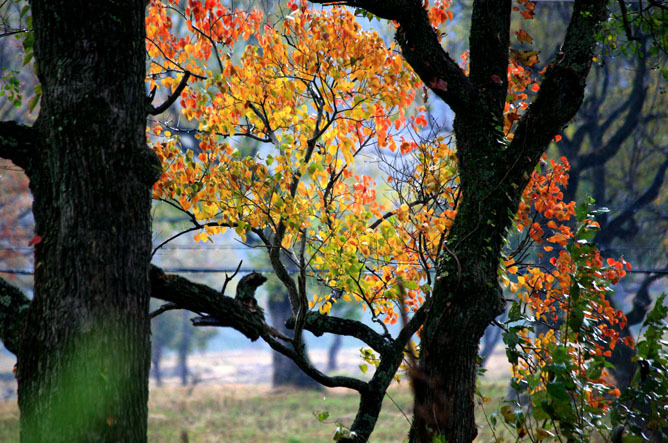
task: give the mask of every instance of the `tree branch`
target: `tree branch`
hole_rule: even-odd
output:
[[[649,287],[657,280],[664,276],[658,274],[654,274],[645,277],[642,282],[633,299],[632,310],[625,314],[628,326],[639,324],[644,320],[646,315],[650,308],[652,301],[649,292]]]
[[[425,84],[432,89],[434,93],[442,99],[456,112],[471,112],[475,109],[473,105],[477,92],[473,85],[463,71],[444,49],[439,41],[437,33],[431,25],[427,12],[422,4],[422,0],[348,0],[342,1],[320,0],[311,0],[312,3],[333,5],[338,4],[361,8],[381,18],[395,21],[400,24],[394,36],[402,50],[402,55]],[[504,71],[502,78],[506,77]]]
[[[476,0],[473,5],[470,35],[470,72],[469,77],[474,86],[491,100],[492,109],[500,115],[503,111],[508,87],[507,79],[508,59],[508,52],[510,37],[510,16],[512,7],[510,0]]]
[[[147,114],[152,115],[158,115],[166,111],[178,98],[184,90],[191,75],[190,71],[186,71],[182,78],[178,86],[162,105],[155,107],[149,103],[147,109]],[[152,100],[152,94],[149,98],[149,100]]]
[[[327,387],[345,387],[361,393],[367,392],[370,389],[367,383],[351,377],[343,376],[328,376],[315,368],[310,363],[305,357],[303,353],[294,350],[284,345],[267,333],[263,333],[262,338],[267,343],[276,351],[291,359],[295,364],[314,380]]]
[[[18,356],[27,311],[30,301],[26,295],[19,289],[0,278],[0,339],[8,350]]]
[[[606,162],[615,155],[621,148],[624,141],[632,135],[633,129],[637,127],[642,116],[642,110],[647,94],[647,89],[645,85],[646,64],[645,60],[640,60],[640,65],[634,77],[634,83],[628,99],[624,104],[615,110],[606,120],[599,130],[606,131],[613,122],[617,122],[619,116],[623,111],[627,111],[623,124],[617,128],[615,132],[610,138],[605,145],[595,151],[578,157],[573,168],[578,171],[584,170]]]
[[[622,226],[636,214],[636,212],[656,199],[663,184],[665,179],[666,171],[668,168],[668,158],[666,158],[657,171],[651,184],[639,197],[617,216],[608,223],[605,228],[598,232],[594,240],[598,244],[609,244],[621,229]]]
[[[192,282],[180,276],[166,274],[159,268],[152,265],[149,276],[151,284],[151,297],[175,304],[182,308],[198,313],[205,313],[217,319],[219,326],[229,326],[237,330],[253,341],[257,340],[266,326],[260,313],[251,314],[242,303],[231,297],[226,296],[208,286]]]
[[[304,328],[316,336],[321,336],[325,333],[332,333],[340,335],[350,336],[360,340],[380,354],[387,352],[387,346],[392,344],[392,340],[388,339],[363,323],[358,321],[327,315],[323,315],[316,312],[309,312],[304,319]],[[293,317],[286,322],[286,328],[293,329],[295,325],[295,318]]]
[[[595,37],[607,15],[606,0],[575,0],[573,10],[562,48],[548,66],[536,98],[520,121],[508,151],[509,162],[520,162],[519,167],[515,172],[525,177],[534,166],[553,138],[575,115],[583,100],[587,76],[590,70],[594,49],[596,45]],[[526,182],[521,179],[517,182]]]
[[[37,137],[36,130],[31,127],[26,126],[13,121],[0,122],[0,157],[10,160],[16,165],[20,167],[30,176],[32,165],[37,149]]]
[[[264,322],[264,315],[260,310],[250,311],[242,301],[226,296],[207,286],[192,282],[180,276],[166,274],[159,268],[152,265],[149,276],[151,283],[152,297],[175,304],[182,308],[203,315],[193,322],[198,325],[232,327],[254,341],[261,337],[266,342],[275,350],[290,358],[308,375],[325,386],[332,387],[346,387],[363,393],[369,389],[367,383],[350,377],[330,377],[319,371],[308,362],[304,355],[278,341],[276,337],[286,339],[283,335]]]

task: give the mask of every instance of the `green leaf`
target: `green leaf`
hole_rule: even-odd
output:
[[[548,383],[546,387],[548,393],[551,397],[560,402],[570,402],[570,397],[568,393],[564,384],[560,382],[556,382],[554,383]]]
[[[30,112],[32,112],[39,102],[41,97],[41,95],[35,95],[29,102],[28,104]]]
[[[569,314],[568,326],[572,328],[574,332],[579,332],[584,320],[584,312],[576,306]]]
[[[566,363],[570,361],[570,356],[568,352],[568,348],[564,346],[559,346],[553,351],[552,356],[553,362],[556,364],[561,364]]]
[[[320,411],[314,411],[314,416],[321,422],[323,422],[329,418],[330,414],[328,410],[324,410]]]
[[[414,290],[418,288],[418,286],[417,282],[413,281],[405,281],[404,284],[405,288],[409,289]]]
[[[508,318],[509,322],[515,322],[521,320],[523,317],[521,310],[520,304],[516,301],[514,301],[509,311]]]

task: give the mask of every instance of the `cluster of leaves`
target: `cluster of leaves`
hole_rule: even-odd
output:
[[[6,43],[8,50],[2,55],[11,57],[14,55],[12,48],[23,47],[21,65],[19,69],[6,67],[2,67],[0,79],[0,97],[5,97],[8,104],[15,108],[21,108],[25,98],[29,98],[28,103],[28,108],[31,113],[38,103],[41,96],[41,84],[30,85],[34,82],[26,82],[24,67],[30,64],[33,59],[34,34],[32,30],[32,18],[29,3],[21,1],[15,1],[8,4],[5,2],[0,8],[0,23],[2,38],[11,38],[15,41]],[[11,112],[4,106],[0,106],[0,111]],[[32,86],[33,93],[27,93],[28,86]],[[34,64],[28,67],[34,68]]]
[[[614,286],[631,266],[623,259],[605,259],[590,241],[598,228],[588,202],[576,208],[574,203],[565,204],[560,186],[565,186],[568,179],[568,162],[562,157],[561,163],[551,162],[544,174],[536,170],[525,192],[517,217],[517,230],[524,233],[514,257],[505,261],[506,272],[501,278],[515,296],[505,327],[504,340],[508,357],[513,369],[512,387],[517,391],[517,398],[506,401],[490,419],[494,426],[500,418],[511,426],[519,439],[526,437],[539,441],[554,437],[587,442],[595,432],[608,432],[608,425],[604,419],[620,393],[607,373],[611,365],[607,360],[615,346],[633,346],[629,339],[620,344],[619,330],[624,329],[626,318],[611,306],[608,297]],[[536,254],[539,264],[530,264],[527,255],[531,245],[544,251]]]
[[[3,67],[3,74],[0,78],[1,83],[5,85],[0,91],[0,97],[5,97],[15,107],[20,107],[23,99],[19,81],[17,77],[19,73],[17,70],[8,71]]]
[[[604,45],[609,52],[648,58],[654,60],[664,79],[668,81],[668,69],[662,66],[665,61],[665,56],[668,52],[668,3],[664,0],[651,0],[646,3],[641,2],[633,3],[622,0],[616,2],[618,9],[613,12],[609,20],[598,38]]]
[[[198,80],[182,94],[183,115],[195,122],[200,153],[184,152],[178,136],[181,129],[164,123],[152,125],[153,145],[165,168],[160,181],[155,185],[154,196],[184,210],[201,229],[194,238],[202,242],[232,227],[243,241],[249,232],[276,239],[286,251],[304,248],[304,262],[323,284],[340,292],[344,301],[358,301],[386,323],[397,323],[402,302],[406,310],[417,310],[430,290],[429,283],[419,287],[417,282],[427,281],[454,215],[456,185],[454,152],[442,137],[422,144],[398,134],[415,133],[428,122],[417,112],[408,114],[421,84],[392,47],[387,47],[374,31],[362,31],[353,14],[339,7],[315,12],[292,3],[289,16],[259,26],[259,14],[225,11],[222,16],[244,21],[258,44],[246,46],[239,62],[228,56],[215,75],[205,67],[222,50],[210,42],[231,42],[241,34],[235,24],[212,36],[211,25],[195,24],[194,7],[173,15],[186,21],[203,38],[174,37],[169,12],[177,7],[153,3],[148,19],[149,53],[161,59],[153,65],[151,76],[153,87],[174,91],[178,82],[170,73],[181,68],[196,74]],[[378,201],[375,180],[363,174],[364,166],[355,161],[364,149],[413,159],[414,171],[406,176],[386,178],[391,187],[417,189],[421,192],[404,192],[394,210],[387,211],[386,205]],[[271,146],[254,157],[244,157],[229,143],[230,137],[254,139]],[[327,314],[337,299],[329,295],[315,295],[309,304]]]

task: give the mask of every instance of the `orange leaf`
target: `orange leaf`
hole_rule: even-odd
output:
[[[522,30],[515,32],[517,38],[520,42],[525,43],[532,44],[533,40],[533,39],[526,31]]]

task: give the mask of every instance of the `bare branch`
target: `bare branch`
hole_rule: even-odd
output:
[[[614,110],[611,114],[601,126],[600,130],[605,131],[614,123],[618,123],[620,114],[626,110],[626,116],[623,122],[615,131],[608,141],[600,148],[590,153],[578,157],[573,168],[581,171],[604,163],[617,154],[626,139],[632,136],[633,129],[637,127],[642,116],[642,110],[647,94],[647,89],[645,83],[645,77],[647,70],[646,61],[642,59],[639,62],[639,66],[634,77],[634,81],[632,90],[629,94],[628,100],[624,102],[621,106]]]
[[[328,377],[310,364],[303,353],[279,342],[276,338],[283,340],[290,340],[265,323],[263,313],[259,310],[251,312],[242,301],[221,294],[208,286],[192,282],[182,277],[166,274],[159,268],[151,265],[150,276],[152,297],[163,300],[201,315],[192,322],[196,325],[232,327],[254,341],[261,337],[266,342],[275,350],[290,358],[308,375],[325,386],[332,387],[346,387],[361,392],[367,392],[368,384],[362,381],[349,377]]]
[[[632,310],[625,314],[629,326],[640,324],[644,319],[651,306],[652,302],[649,293],[650,286],[657,280],[665,276],[660,274],[653,274],[645,277],[642,282],[633,299]]]
[[[242,261],[241,259],[236,269],[232,275],[228,277],[227,272],[225,275],[225,281],[220,292],[223,295],[225,295],[226,288],[229,282],[230,281],[237,275],[243,263],[243,259]]]
[[[341,318],[329,315],[323,315],[316,312],[309,312],[304,319],[304,328],[312,333],[316,336],[321,336],[325,333],[330,333],[357,338],[380,354],[382,354],[388,351],[388,346],[392,346],[393,342],[390,338],[382,335],[370,328],[370,327],[359,321]],[[293,316],[286,324],[286,328],[293,329],[295,325],[295,319]]]
[[[646,189],[644,193],[635,200],[617,216],[608,223],[605,228],[598,232],[594,240],[597,244],[608,244],[616,235],[620,231],[622,226],[634,216],[636,212],[656,199],[663,184],[665,179],[666,171],[668,168],[668,157],[659,167],[650,186]]]
[[[170,310],[180,309],[181,308],[177,305],[173,303],[166,303],[150,313],[150,317],[151,319],[156,317],[161,314]]]
[[[630,24],[628,16],[628,12],[626,7],[625,0],[618,0],[618,2],[620,9],[624,30],[628,40],[631,41],[638,41],[641,39],[638,37],[633,35]]]
[[[532,169],[553,138],[573,117],[582,103],[587,76],[591,66],[596,35],[608,13],[605,0],[586,1],[576,0],[564,42],[561,49],[548,66],[536,98],[520,121],[508,151],[508,158],[512,168],[515,181],[523,188]]]
[[[205,313],[217,319],[221,326],[229,326],[237,330],[253,341],[258,339],[265,326],[263,316],[258,313],[250,313],[243,304],[233,298],[222,295],[217,291],[205,285],[192,282],[185,278],[174,275],[167,275],[158,267],[152,266],[149,274],[151,285],[151,297],[169,302],[196,313]]]
[[[157,107],[153,107],[150,103],[148,105],[147,114],[152,115],[158,115],[164,112],[178,99],[185,88],[189,79],[191,75],[190,71],[186,71],[177,87],[171,95],[167,99],[163,104]]]

